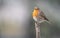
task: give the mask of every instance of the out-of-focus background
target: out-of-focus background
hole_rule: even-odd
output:
[[[35,6],[39,7],[44,13],[51,23],[52,24],[45,23],[47,22],[41,23],[41,27],[40,25],[41,29],[40,27],[41,33],[41,38],[60,38],[60,12],[59,14],[60,10],[60,0],[0,0],[0,38],[35,38],[35,34],[34,21],[32,18],[32,12]]]

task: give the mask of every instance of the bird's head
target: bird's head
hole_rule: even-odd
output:
[[[38,7],[34,7],[34,10],[39,10],[39,8]]]

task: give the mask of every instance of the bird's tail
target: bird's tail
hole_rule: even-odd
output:
[[[50,21],[45,17],[43,18],[48,21]]]

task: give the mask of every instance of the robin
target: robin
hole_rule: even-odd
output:
[[[44,14],[38,7],[34,7],[33,14],[32,15],[35,22],[36,22],[40,21],[41,23],[41,19],[43,23],[43,20],[49,21]]]

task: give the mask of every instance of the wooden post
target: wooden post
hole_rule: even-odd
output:
[[[36,38],[40,38],[40,24],[35,23],[35,27],[36,33]]]

